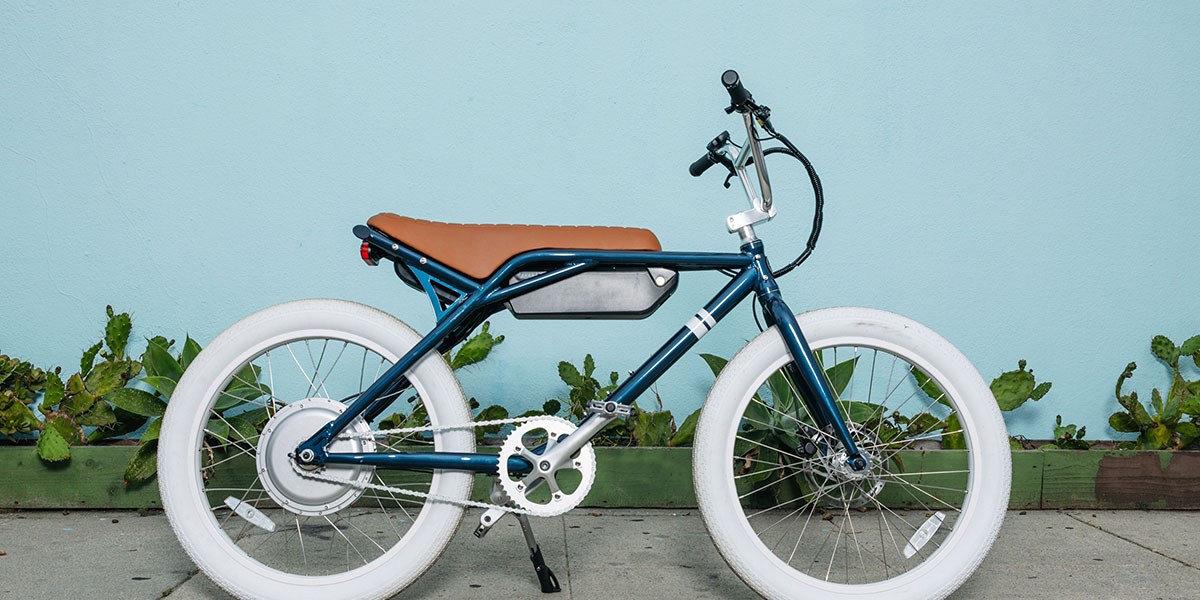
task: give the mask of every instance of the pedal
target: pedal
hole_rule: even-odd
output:
[[[562,590],[555,575],[545,563],[539,546],[536,541],[528,516],[523,514],[517,514],[530,554],[530,559],[534,567],[543,593],[556,593]]]
[[[633,406],[622,404],[609,400],[602,401],[598,400],[594,400],[589,402],[587,409],[589,413],[596,414],[607,417],[612,417],[624,419],[628,419],[633,413]]]

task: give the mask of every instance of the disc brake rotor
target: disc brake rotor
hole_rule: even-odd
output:
[[[829,507],[840,508],[845,507],[856,508],[867,504],[883,489],[885,482],[886,466],[882,453],[877,450],[865,450],[870,465],[865,472],[853,472],[846,462],[846,452],[840,451],[818,456],[806,467],[802,468],[803,475],[815,497],[814,502],[821,503]],[[869,432],[864,432],[856,425],[851,425],[851,433],[860,444],[864,443],[873,448],[878,447],[878,438]]]

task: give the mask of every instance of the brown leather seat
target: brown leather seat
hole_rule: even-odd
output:
[[[570,249],[648,251],[660,251],[661,247],[655,235],[649,230],[637,228],[578,226],[486,225],[443,223],[410,218],[381,212],[368,220],[368,225],[452,268],[476,279],[486,279],[510,258],[526,251],[540,249]]]

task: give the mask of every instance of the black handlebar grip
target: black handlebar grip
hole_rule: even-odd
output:
[[[723,73],[721,79],[723,85],[729,93],[731,100],[731,106],[735,109],[741,110],[745,107],[746,103],[752,101],[752,95],[742,86],[739,76],[736,71],[730,69]]]
[[[691,164],[689,168],[689,173],[694,177],[698,177],[714,165],[718,163],[717,162],[712,153],[707,153]]]

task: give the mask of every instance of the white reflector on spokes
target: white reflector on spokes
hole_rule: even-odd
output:
[[[939,511],[927,519],[913,535],[909,540],[904,550],[904,554],[906,558],[910,558],[920,550],[932,537],[940,527],[945,517],[944,513]]]
[[[238,515],[250,523],[268,532],[274,532],[276,528],[275,523],[266,515],[249,504],[230,496],[225,499],[224,503]]]

